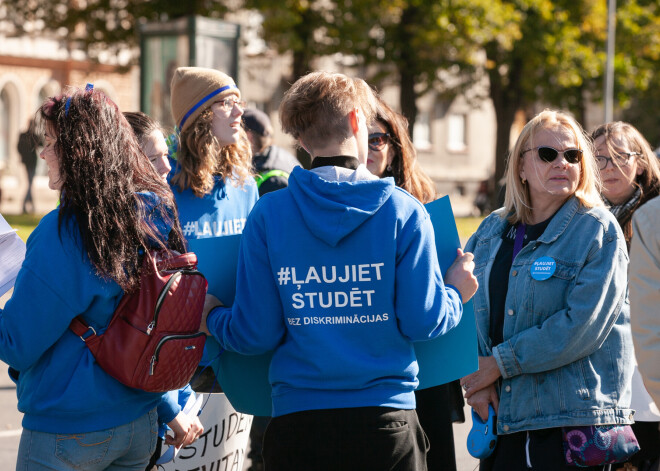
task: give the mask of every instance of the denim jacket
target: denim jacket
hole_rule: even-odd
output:
[[[630,408],[633,346],[631,336],[627,281],[628,256],[625,242],[617,221],[604,207],[585,209],[574,196],[566,202],[554,216],[542,236],[523,247],[514,260],[509,275],[509,288],[506,296],[503,334],[504,342],[494,347],[488,335],[490,322],[488,287],[490,272],[507,224],[501,209],[487,217],[467,243],[465,250],[474,253],[475,272],[480,288],[473,298],[480,356],[494,356],[502,375],[498,421],[498,434],[564,426],[632,423],[633,412]],[[543,281],[533,279],[530,271],[535,260],[545,256],[552,258],[556,264],[554,275]]]

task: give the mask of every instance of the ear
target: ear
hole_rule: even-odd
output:
[[[310,156],[311,157],[313,157],[313,154],[310,152],[301,139],[298,139],[298,143],[302,149],[303,148]]]
[[[354,108],[348,113],[349,124],[351,128],[352,133],[355,134],[358,132],[360,123],[360,118],[358,110],[358,108]]]

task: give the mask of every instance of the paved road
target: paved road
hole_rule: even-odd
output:
[[[0,471],[9,471],[15,469],[17,452],[20,438],[22,414],[18,412],[15,386],[6,373],[7,368],[5,364],[0,362]],[[474,471],[479,462],[469,455],[466,448],[466,440],[471,424],[471,417],[469,408],[465,409],[466,423],[454,425],[455,446],[456,450],[458,471]],[[8,296],[6,295],[0,298],[0,307],[4,305]]]

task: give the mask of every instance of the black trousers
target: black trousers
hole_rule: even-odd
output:
[[[564,456],[561,427],[525,432],[520,432],[504,435],[498,435],[497,445],[492,455],[487,459],[480,462],[480,471],[541,471],[606,471],[610,470],[610,465],[589,467],[575,467],[567,465]],[[526,445],[529,432],[529,459],[531,463],[531,468],[527,466],[527,458]]]
[[[426,471],[426,453],[428,449],[428,441],[419,423],[415,410],[403,410],[381,407],[365,407],[361,408],[313,410],[295,413],[273,418],[266,429],[263,447],[265,471],[339,471]]]
[[[428,471],[457,471],[453,426],[454,422],[463,423],[465,419],[463,410],[464,404],[462,390],[458,381],[454,381],[443,385],[415,391],[416,401],[416,411],[421,425],[429,440],[430,448],[427,454],[427,465]]]

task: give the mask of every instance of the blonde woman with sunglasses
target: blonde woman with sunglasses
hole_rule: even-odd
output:
[[[603,185],[602,192],[603,198],[620,225],[629,248],[633,234],[632,218],[634,213],[647,202],[660,193],[660,171],[656,157],[647,141],[635,127],[625,122],[611,122],[600,126],[591,133],[596,151],[596,157]],[[639,372],[635,366],[633,377],[631,407],[636,410],[635,423],[632,427],[640,444],[641,451],[630,459],[630,463],[641,471],[649,469],[652,463],[660,458],[660,412],[646,390]]]
[[[630,390],[632,346],[626,290],[628,258],[622,232],[614,217],[604,206],[599,194],[597,168],[589,139],[575,119],[563,112],[546,110],[536,116],[524,127],[511,152],[508,165],[505,206],[487,217],[467,243],[465,250],[475,253],[475,273],[480,284],[474,300],[479,347],[479,370],[461,380],[467,401],[483,419],[487,419],[489,404],[497,414],[497,444],[492,455],[481,462],[481,470],[511,471],[575,469],[570,447],[566,450],[563,437],[577,427],[632,423],[633,412],[630,408]],[[595,462],[582,469],[604,470],[609,468],[605,462]]]

